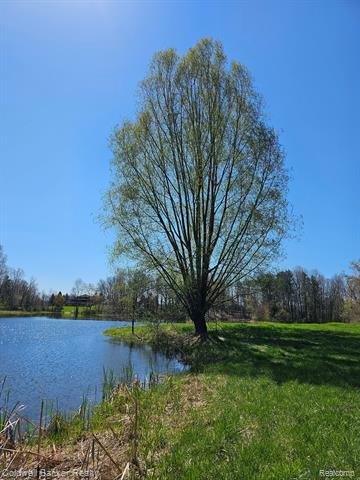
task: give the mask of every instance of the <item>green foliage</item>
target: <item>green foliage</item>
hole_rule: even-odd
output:
[[[139,112],[134,122],[125,122],[113,135],[111,143],[114,154],[113,169],[113,180],[105,200],[106,225],[116,228],[118,235],[114,251],[115,258],[125,255],[142,267],[157,271],[173,291],[194,323],[199,334],[206,334],[205,315],[210,308],[219,301],[225,290],[235,282],[268,263],[279,251],[280,242],[287,233],[290,222],[286,197],[288,176],[284,164],[284,153],[274,129],[266,123],[261,99],[253,87],[250,75],[244,66],[236,62],[228,63],[221,44],[208,39],[203,39],[182,57],[172,49],[157,53],[151,64],[149,74],[140,85]]]
[[[70,428],[70,424],[66,417],[61,412],[57,411],[52,417],[47,427],[46,432],[49,438],[53,440],[58,440],[62,439],[67,436]]]
[[[61,311],[64,305],[65,301],[64,297],[62,294],[62,292],[58,292],[54,299],[54,307],[56,311]]]

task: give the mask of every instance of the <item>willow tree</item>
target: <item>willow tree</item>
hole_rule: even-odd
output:
[[[111,141],[114,154],[112,183],[107,194],[106,208],[108,224],[117,226],[118,236],[114,251],[116,255],[131,257],[137,264],[155,269],[173,290],[195,325],[196,335],[207,336],[206,312],[216,304],[230,286],[256,270],[276,254],[287,229],[288,221],[286,196],[287,180],[283,153],[274,129],[270,127],[263,112],[261,99],[253,87],[250,75],[244,66],[235,62],[228,64],[220,43],[205,38],[181,57],[172,49],[157,53],[153,58],[148,76],[140,83],[138,112],[135,121],[128,121],[115,131]]]

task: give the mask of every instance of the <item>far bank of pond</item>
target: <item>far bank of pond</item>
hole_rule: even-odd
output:
[[[85,311],[80,309],[77,317],[74,309],[70,309],[66,308],[61,311],[36,311],[14,310],[0,310],[0,318],[12,318],[16,317],[20,318],[29,317],[43,317],[56,318],[75,319],[90,320],[88,319],[103,320],[110,320],[127,321],[129,320],[128,316],[116,314],[98,313],[94,310],[95,311]]]

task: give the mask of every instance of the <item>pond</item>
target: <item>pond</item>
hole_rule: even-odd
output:
[[[38,418],[41,400],[54,405],[62,411],[68,412],[76,410],[80,405],[84,396],[93,403],[102,399],[103,369],[114,372],[115,377],[121,377],[125,369],[131,366],[133,370],[142,380],[149,375],[151,371],[158,373],[174,373],[183,370],[182,364],[175,359],[170,359],[146,346],[132,346],[114,341],[102,334],[104,330],[111,327],[122,327],[130,325],[131,322],[59,319],[43,317],[0,318],[0,380],[6,377],[5,390],[10,392],[11,403],[19,402],[25,406],[23,414],[34,420]]]

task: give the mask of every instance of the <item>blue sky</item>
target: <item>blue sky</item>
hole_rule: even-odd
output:
[[[4,246],[10,266],[23,268],[27,277],[34,276],[42,289],[69,290],[78,276],[91,283],[112,273],[107,257],[113,234],[103,232],[95,220],[101,206],[101,196],[108,184],[111,153],[108,147],[108,137],[115,125],[134,115],[137,84],[146,74],[151,57],[155,51],[174,46],[182,54],[202,37],[210,36],[223,42],[228,57],[244,63],[254,76],[256,88],[265,96],[267,111],[273,124],[280,132],[292,178],[289,197],[296,213],[303,216],[304,225],[301,238],[285,243],[286,259],[279,265],[291,268],[298,265],[318,270],[328,276],[347,269],[350,260],[360,257],[360,156],[359,152],[360,70],[360,4],[357,0],[341,1],[175,1],[161,2],[0,0],[0,243]]]

